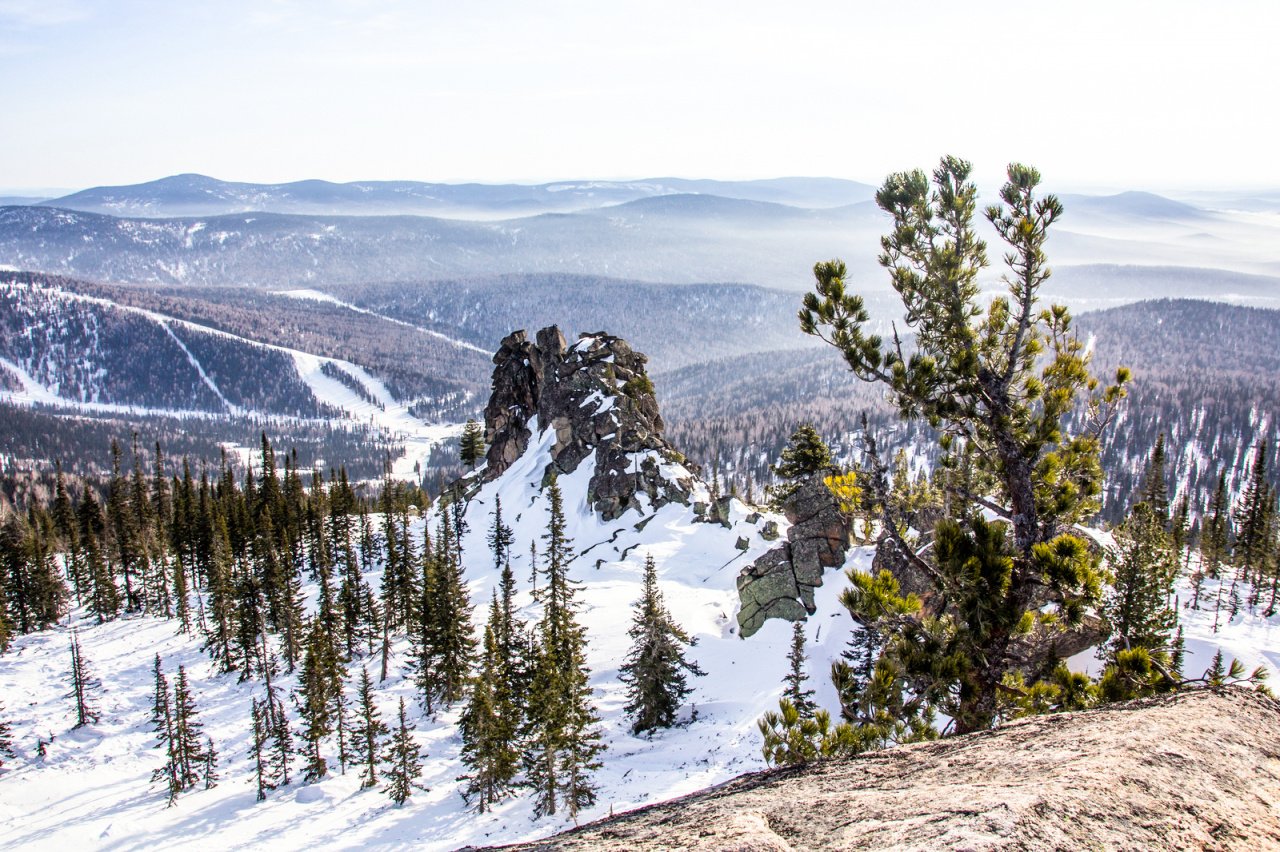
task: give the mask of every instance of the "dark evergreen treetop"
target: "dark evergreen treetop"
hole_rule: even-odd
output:
[[[805,423],[798,426],[791,436],[788,446],[782,450],[780,463],[773,468],[776,475],[785,480],[792,480],[808,475],[827,471],[832,467],[833,461],[830,449],[812,425]]]
[[[657,580],[656,565],[652,556],[646,556],[642,594],[636,603],[629,635],[634,641],[618,677],[627,687],[628,702],[625,709],[633,718],[632,731],[637,734],[673,726],[679,708],[692,689],[688,682],[687,674],[700,675],[705,674],[696,664],[685,657],[685,646],[694,644],[694,640],[676,623],[665,605]]]

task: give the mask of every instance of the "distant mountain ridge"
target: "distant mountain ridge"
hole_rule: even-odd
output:
[[[663,195],[700,194],[813,208],[844,206],[872,199],[874,188],[854,181],[832,178],[790,177],[745,181],[669,178],[653,178],[631,181],[561,181],[534,185],[462,183],[456,184],[409,181],[363,181],[336,183],[317,179],[271,184],[227,181],[189,172],[135,185],[96,187],[38,203],[47,206],[119,216],[145,217],[210,216],[250,212],[265,212],[318,215],[418,215],[471,218],[504,218],[548,212],[574,212]]]

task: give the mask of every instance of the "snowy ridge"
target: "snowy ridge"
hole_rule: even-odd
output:
[[[490,351],[465,341],[450,337],[440,332],[419,326],[360,307],[323,292],[310,289],[295,289],[293,290],[279,291],[279,295],[297,299],[305,299],[333,304],[353,312],[364,314],[424,333],[457,347],[470,350],[487,356],[492,355]]]

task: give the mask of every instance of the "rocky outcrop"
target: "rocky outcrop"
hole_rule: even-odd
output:
[[[545,840],[509,848],[531,850],[919,850],[1180,849],[1255,850],[1280,848],[1280,704],[1249,689],[1196,690],[1087,712],[1033,717],[992,731],[799,767],[752,774],[683,798],[601,820]]]
[[[824,570],[843,565],[849,546],[852,520],[839,509],[838,503],[819,474],[803,480],[782,507],[790,524],[786,542],[774,548],[742,570],[736,580],[741,604],[738,615],[739,631],[744,638],[752,635],[770,618],[798,620],[815,611],[814,589],[822,585]]]
[[[522,456],[534,437],[533,430],[555,432],[544,477],[574,472],[587,458],[594,458],[594,471],[589,484],[588,499],[604,520],[613,520],[632,508],[652,510],[672,501],[687,504],[695,483],[682,457],[665,439],[654,388],[645,371],[646,356],[633,350],[624,340],[604,333],[584,334],[570,346],[556,326],[540,330],[532,342],[522,330],[505,337],[495,355],[491,397],[485,411],[487,452],[485,468],[475,485],[497,478]],[[647,506],[641,505],[640,494],[647,496]]]

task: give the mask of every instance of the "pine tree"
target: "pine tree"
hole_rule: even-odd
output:
[[[78,633],[73,632],[71,646],[71,666],[72,696],[75,700],[77,720],[75,728],[98,722],[99,716],[92,696],[100,687],[100,683],[91,673],[88,660],[84,656],[79,641]]]
[[[652,556],[646,556],[642,595],[636,602],[632,625],[628,634],[633,642],[625,663],[621,668],[619,678],[627,687],[628,703],[625,710],[633,717],[632,731],[637,734],[673,726],[679,707],[691,690],[686,674],[703,675],[703,671],[694,663],[685,658],[684,647],[695,643],[674,620],[666,607],[657,581],[656,566]]]
[[[360,685],[357,699],[358,703],[356,722],[352,730],[352,751],[356,761],[363,766],[361,774],[361,789],[376,786],[384,739],[389,732],[386,726],[381,720],[373,695],[372,683],[366,668],[362,668]]]
[[[802,330],[838,348],[856,379],[887,389],[902,418],[925,422],[938,433],[944,452],[956,459],[971,459],[973,475],[991,484],[972,491],[1004,520],[995,524],[977,515],[969,499],[963,499],[935,529],[935,547],[921,554],[909,546],[894,518],[884,517],[884,534],[931,586],[927,600],[889,622],[863,611],[861,623],[880,621],[889,633],[883,652],[902,670],[901,685],[932,708],[951,717],[959,734],[985,729],[999,722],[1003,680],[1019,669],[1041,671],[1053,652],[1052,634],[1072,629],[1101,595],[1100,577],[1084,540],[1068,531],[1097,511],[1102,487],[1099,436],[1113,418],[1131,374],[1122,367],[1109,386],[1090,376],[1088,350],[1073,331],[1070,313],[1064,306],[1041,307],[1038,293],[1050,274],[1044,249],[1050,227],[1063,213],[1057,197],[1035,195],[1041,175],[1033,168],[1011,163],[999,203],[986,208],[986,219],[1006,245],[1008,295],[985,300],[979,282],[988,257],[974,220],[978,197],[969,162],[945,156],[931,178],[920,170],[890,175],[876,195],[877,203],[894,219],[879,258],[902,302],[913,341],[884,340],[869,329],[870,316],[862,299],[846,290],[847,266],[837,260],[815,265],[816,291],[806,294],[799,317]],[[888,491],[887,470],[869,434],[864,434],[869,490],[882,508]],[[1043,628],[1034,649],[1020,628],[1029,619]],[[1086,412],[1085,427],[1073,433],[1068,418],[1081,409]],[[908,704],[890,700],[886,712]]]
[[[827,710],[819,709],[811,716],[804,716],[784,696],[779,703],[779,710],[767,712],[757,723],[763,739],[762,752],[769,766],[785,766],[800,765],[822,759],[853,754],[861,750],[851,726],[847,722],[834,725]]]
[[[467,703],[459,722],[459,732],[462,739],[461,757],[471,773],[465,776],[464,798],[482,813],[509,793],[519,769],[520,755],[518,736],[520,725],[520,710],[510,689],[509,674],[503,670],[505,664],[500,638],[503,616],[496,594],[491,602],[479,668],[470,681]]]
[[[473,417],[466,421],[460,440],[460,454],[461,462],[473,470],[476,465],[484,456],[485,448],[484,430]]]
[[[813,700],[814,690],[803,688],[808,676],[804,669],[806,644],[803,621],[795,621],[793,625],[792,643],[788,657],[789,670],[784,679],[785,687],[783,695],[804,718],[812,717],[817,708]]]
[[[421,751],[413,736],[413,729],[408,726],[405,701],[402,696],[399,705],[399,715],[398,726],[393,735],[384,759],[388,766],[384,771],[384,777],[387,781],[386,792],[398,808],[410,797],[415,789],[423,789],[416,779],[421,775]]]

